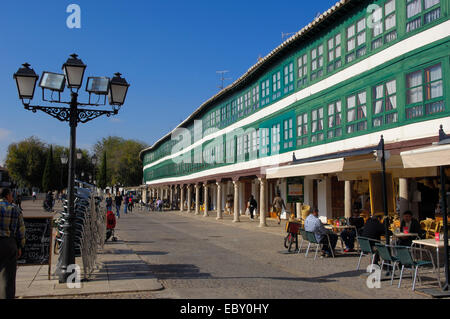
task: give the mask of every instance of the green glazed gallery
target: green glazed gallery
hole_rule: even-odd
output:
[[[410,210],[421,219],[432,215],[439,200],[438,182],[439,172],[423,154],[419,157],[415,151],[430,147],[439,140],[439,128],[450,133],[450,23],[449,18],[450,0],[390,0],[368,1],[341,0],[259,61],[233,83],[199,106],[192,106],[193,113],[175,129],[141,152],[144,173],[142,189],[146,200],[161,196],[174,203],[179,210],[207,215],[213,212],[221,219],[225,212],[234,215],[235,222],[243,218],[250,195],[256,197],[261,226],[265,226],[265,219],[272,216],[271,203],[278,192],[288,204],[288,211],[301,216],[301,206],[318,207],[322,218],[348,217],[355,207],[373,214],[380,210],[378,185],[381,166],[374,153],[382,136],[389,155],[387,163],[389,214]],[[450,156],[444,150],[439,156]],[[415,165],[407,164],[414,157]]]

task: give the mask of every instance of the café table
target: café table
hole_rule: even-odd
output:
[[[341,244],[341,251],[344,252],[345,246],[343,240],[341,236],[341,232],[344,230],[349,229],[355,229],[356,231],[356,226],[348,225],[338,225],[340,226],[335,225],[331,225],[327,224],[326,226],[325,224],[325,228],[331,230],[335,230],[339,233],[338,234]]]
[[[432,247],[436,249],[437,261],[437,272],[438,280],[440,288],[442,288],[442,286],[440,278],[440,265],[439,254],[439,250],[444,247],[444,241],[442,240],[437,241],[436,239],[423,239],[421,240],[413,240],[413,245],[415,244],[421,246],[423,246]],[[450,244],[450,239],[449,241],[449,246]]]

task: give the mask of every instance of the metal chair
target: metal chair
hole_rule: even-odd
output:
[[[305,257],[307,257],[311,244],[316,244],[316,248],[315,257],[314,259],[316,259],[318,250],[320,246],[320,245],[317,240],[314,233],[306,231],[305,231],[309,244],[306,252]]]
[[[375,256],[375,252],[372,247],[370,242],[376,242],[381,243],[381,241],[371,239],[364,237],[358,236],[357,239],[361,252],[358,263],[357,270],[359,270],[362,256],[371,256],[371,265],[373,265]]]
[[[418,276],[418,271],[419,267],[427,265],[433,265],[433,271],[434,269],[434,264],[430,261],[418,260],[414,261],[411,252],[411,247],[403,246],[397,246],[395,247],[397,254],[398,260],[402,265],[399,282],[398,287],[400,289],[401,285],[403,273],[405,266],[409,267],[410,266],[413,273],[414,273],[412,289],[414,292],[415,288],[416,279]],[[420,275],[419,280],[420,282]]]
[[[388,268],[392,267],[391,285],[393,285],[393,280],[396,266],[399,261],[397,257],[393,256],[392,255],[389,248],[392,247],[381,243],[375,243],[375,245],[379,254],[381,259],[382,259],[381,270],[382,272],[385,264]]]
[[[304,241],[308,241],[307,235],[305,230],[301,228],[299,230],[300,236],[301,234],[302,239],[299,246],[298,251],[299,254],[301,251],[302,246],[303,242]]]

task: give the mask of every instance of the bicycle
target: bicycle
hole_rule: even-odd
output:
[[[295,222],[289,221],[287,225],[287,229],[286,229],[288,233],[286,237],[284,239],[284,247],[288,249],[288,252],[291,252],[292,248],[292,246],[295,242],[296,249],[294,250],[298,250],[298,235],[301,224],[297,222]]]

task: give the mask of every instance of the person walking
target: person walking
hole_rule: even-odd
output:
[[[32,194],[33,202],[35,202],[37,196],[36,191],[33,191]]]
[[[277,195],[274,199],[273,204],[273,208],[277,215],[278,224],[280,224],[281,220],[280,216],[283,208],[286,209],[286,207],[284,201],[281,197],[281,195],[279,191],[278,190]]]
[[[106,201],[106,207],[107,211],[112,211],[112,199],[110,194],[108,192],[107,197],[105,201]]]
[[[23,249],[25,245],[25,227],[23,217],[21,211],[13,204],[13,199],[11,191],[8,187],[1,190],[0,197],[0,299],[15,299],[16,282],[17,259],[20,258]]]
[[[129,207],[129,211],[131,214],[134,206],[133,200],[133,196],[131,193],[128,199],[129,203],[128,205],[129,205],[128,209]]]
[[[115,198],[116,212],[117,217],[120,218],[120,209],[122,201],[123,200],[121,195],[120,194],[116,194]]]
[[[127,194],[126,194],[124,198],[124,213],[126,216],[128,207],[129,201],[128,203],[129,199],[129,198]]]
[[[250,216],[250,220],[254,220],[253,213],[256,209],[257,208],[257,204],[256,200],[255,200],[253,195],[251,195],[249,199],[249,201],[247,207],[249,210]]]

